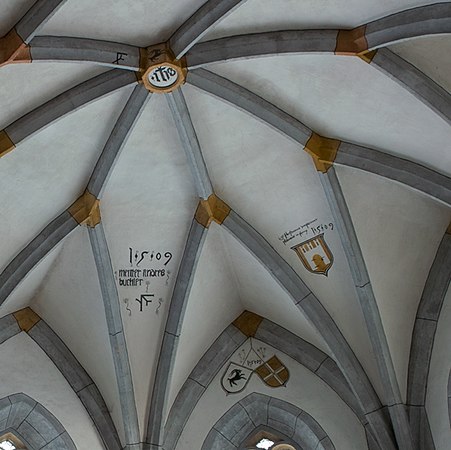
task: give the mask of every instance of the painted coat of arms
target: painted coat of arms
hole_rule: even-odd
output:
[[[290,248],[297,253],[305,268],[312,273],[322,274],[326,276],[333,263],[333,256],[324,238],[324,234],[321,234]]]
[[[221,378],[221,385],[227,394],[234,394],[243,391],[246,387],[253,374],[256,373],[264,384],[275,388],[285,386],[289,378],[289,372],[287,368],[275,354],[271,358],[266,357],[266,348],[261,346],[258,348],[254,349],[251,337],[243,346],[235,357],[239,359],[240,363],[231,361],[228,365]]]
[[[250,379],[253,371],[245,367],[235,363],[231,362],[224,373],[223,377],[221,379],[221,384],[224,390],[228,393],[238,393],[244,390]]]

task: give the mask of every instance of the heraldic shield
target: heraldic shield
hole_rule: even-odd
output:
[[[223,388],[226,392],[231,394],[240,392],[244,390],[250,379],[253,371],[245,367],[232,362],[230,363],[221,379],[221,384]]]
[[[289,378],[289,371],[283,364],[278,357],[274,355],[267,361],[258,367],[255,371],[260,377],[264,383],[271,387],[277,388],[278,387],[285,386]]]
[[[326,276],[333,263],[333,256],[324,238],[324,234],[321,234],[290,248],[297,253],[299,257],[306,269],[313,273],[322,274]]]

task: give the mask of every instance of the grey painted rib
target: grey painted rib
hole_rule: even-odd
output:
[[[383,421],[376,420],[371,413],[381,410],[381,405],[372,385],[352,350],[330,315],[287,262],[280,256],[260,234],[235,212],[231,211],[223,223],[224,227],[253,254],[280,285],[290,296],[292,300],[323,338],[351,388],[367,418],[372,428],[373,434],[383,449],[395,449],[390,427]]]
[[[112,266],[105,234],[101,223],[94,228],[88,227],[89,236],[98,274],[104,305],[107,325],[108,329],[118,388],[127,449],[131,447],[140,443],[140,437],[136,405],[135,400],[131,370],[121,316],[119,299]]]
[[[165,450],[173,450],[188,420],[199,400],[217,374],[232,355],[246,341],[247,337],[231,324],[215,341],[199,361],[180,390],[173,404],[166,424],[164,446]],[[263,319],[255,334],[255,338],[286,354],[321,378],[330,388],[334,390],[359,418],[363,426],[367,426],[368,422],[357,400],[351,390],[346,380],[335,362],[327,355],[316,347],[267,319]],[[373,448],[379,448],[378,444]]]
[[[229,80],[204,69],[199,69],[188,72],[187,81],[190,84],[225,101],[243,111],[248,113],[299,143],[305,145],[309,138],[312,132],[309,128],[293,117],[259,96],[239,85],[234,83]]]
[[[283,352],[311,371],[324,381],[329,387],[335,391],[357,416],[364,426],[368,423],[359,404],[346,379],[333,359],[313,345],[278,325],[266,319],[264,319],[257,330],[255,338]]]
[[[173,35],[169,41],[171,47],[178,60],[216,24],[222,20],[230,14],[246,0],[207,0]]]
[[[137,83],[137,79],[133,73],[116,70],[112,70],[88,80],[70,89],[59,95],[20,118],[5,128],[5,130],[12,141],[17,144],[53,122],[91,102],[126,86]]]
[[[290,438],[296,446],[307,449],[315,449],[326,448],[332,450],[336,449],[327,434],[318,422],[306,412],[295,406],[285,401],[258,393],[252,393],[236,403],[217,421],[208,434],[202,446],[202,450],[228,450],[243,449],[247,438],[258,430],[266,427]]]
[[[448,395],[448,410],[450,426],[451,426],[451,369],[449,375],[447,391]]]
[[[451,205],[451,178],[434,171],[419,164],[379,151],[369,148],[360,146],[346,142],[342,142],[340,146],[335,160],[335,164],[356,168],[385,177],[408,186],[448,205]]]
[[[27,446],[31,450],[37,450],[41,449],[50,450],[76,450],[76,446],[63,426],[52,413],[30,397],[22,393],[10,395],[0,400],[0,436],[7,432],[11,432],[19,437]]]
[[[218,372],[233,354],[248,338],[233,325],[229,325],[210,347],[207,351],[201,358],[178,393],[172,406],[167,420],[165,425],[164,436],[164,450],[174,450],[177,444],[179,438],[188,420],[199,400]]]
[[[107,450],[121,450],[122,447],[115,427],[105,403],[97,387],[82,366],[60,338],[56,334],[47,324],[44,320],[40,320],[28,333],[31,338],[36,342],[52,361],[67,381],[79,398],[92,420]]]
[[[113,68],[134,71],[138,71],[140,62],[140,51],[139,47],[114,42],[82,38],[70,37],[46,36],[36,36],[30,43],[32,61],[61,62],[82,62],[93,63]]]
[[[388,408],[392,421],[399,448],[409,450],[414,448],[406,409],[396,407],[403,403],[388,343],[377,303],[360,246],[346,202],[333,166],[325,173],[319,173],[319,177],[336,225],[352,276],[358,300],[365,320],[367,331],[371,341],[381,380],[384,394],[384,401]]]
[[[0,345],[12,337],[20,333],[21,330],[18,324],[13,315],[9,314],[9,315],[5,316],[0,319]]]
[[[168,407],[168,399],[174,365],[183,321],[195,273],[207,232],[206,228],[193,219],[180,265],[172,296],[160,351],[149,410],[146,442],[153,448],[158,448],[162,446],[164,436],[163,431],[164,425],[163,418]]]
[[[371,61],[371,65],[375,67],[406,89],[418,99],[449,123],[451,123],[451,94],[437,84],[414,66],[388,49],[379,49]]]
[[[389,45],[400,40],[405,40],[421,36],[436,34],[446,34],[451,33],[451,2],[446,3],[438,3],[419,7],[399,12],[372,22],[366,25],[366,29],[365,36],[368,42],[368,46],[370,50],[376,48]]]
[[[298,54],[335,53],[338,30],[285,30],[233,36],[200,43],[195,45],[186,55],[189,69],[199,68],[210,64],[232,60],[256,57],[265,57],[286,54]]]
[[[97,162],[87,186],[88,191],[96,197],[99,198],[104,188],[110,174],[119,156],[145,105],[150,96],[149,93],[142,84],[138,84],[134,89],[121,113]]]
[[[214,63],[237,59],[266,56],[271,56],[289,53],[293,54],[312,53],[333,53],[336,49],[338,30],[284,30],[226,37],[197,44],[187,53],[188,68],[193,69]],[[366,24],[365,37],[368,43],[368,50],[389,45],[398,41],[433,34],[451,33],[451,3],[437,3],[400,12]]]
[[[213,192],[213,190],[207,169],[198,140],[182,90],[179,89],[167,95],[168,104],[172,113],[179,136],[187,157],[194,180],[198,196],[206,200]]]
[[[0,275],[0,306],[4,302],[11,293],[25,277],[33,267],[65,237],[79,225],[67,210],[50,223],[13,259]]]
[[[425,285],[416,315],[412,339],[409,364],[407,390],[407,401],[412,422],[412,417],[419,417],[416,427],[412,427],[414,432],[414,436],[420,450],[426,450],[432,439],[425,406],[430,365],[434,340],[442,306],[450,285],[451,275],[451,234],[445,234],[440,244]]]
[[[442,202],[451,205],[451,179],[439,173],[413,162],[369,148],[342,141],[334,163],[364,170],[393,180],[404,184]],[[294,118],[257,95],[233,82],[204,69],[198,69],[188,73],[187,81],[191,84],[253,116],[302,145],[305,145],[312,132],[310,129]]]
[[[15,26],[16,31],[27,45],[45,24],[67,0],[37,0],[33,5]]]

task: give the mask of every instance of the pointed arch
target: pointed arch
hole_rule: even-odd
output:
[[[24,393],[19,393],[5,397],[0,400],[0,430],[0,435],[10,432],[22,440],[29,450],[76,450],[75,444],[61,423],[43,406]]]
[[[315,374],[339,396],[356,415],[365,429],[369,442],[374,442],[374,450],[381,448],[375,441],[365,413],[335,361],[326,354],[313,345],[273,322],[249,311],[244,311],[234,322],[225,329],[202,357],[194,368],[178,393],[169,413],[165,426],[164,446],[165,450],[174,450],[187,422],[201,398],[217,374],[232,355],[248,339],[249,333],[255,338],[286,354]],[[253,324],[251,327],[243,324]],[[386,420],[381,415],[380,420]]]
[[[268,426],[288,437],[301,448],[310,449],[322,449],[334,450],[335,447],[325,431],[317,421],[305,411],[285,401],[259,393],[252,393],[236,403],[217,421],[205,439],[202,450],[219,449],[229,450],[240,449],[247,437],[263,426]]]
[[[69,349],[53,329],[30,308],[26,308],[0,318],[0,344],[22,332],[26,332],[50,359],[66,380],[82,403],[94,424],[101,439],[108,450],[118,450],[122,448],[116,428],[101,393],[95,383]],[[10,415],[6,408],[3,416],[2,409],[8,406],[8,401],[4,398],[0,403],[0,435],[8,431],[12,431],[14,435],[20,432],[11,420],[8,422]],[[66,447],[48,447],[48,449],[62,450]],[[18,438],[26,437],[18,434]]]

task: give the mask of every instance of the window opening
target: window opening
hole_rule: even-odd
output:
[[[260,449],[268,450],[272,448],[274,444],[274,442],[266,438],[262,438],[257,444],[256,446],[259,450]]]
[[[3,450],[16,450],[17,448],[11,441],[7,440],[4,440],[0,442],[0,449]]]

